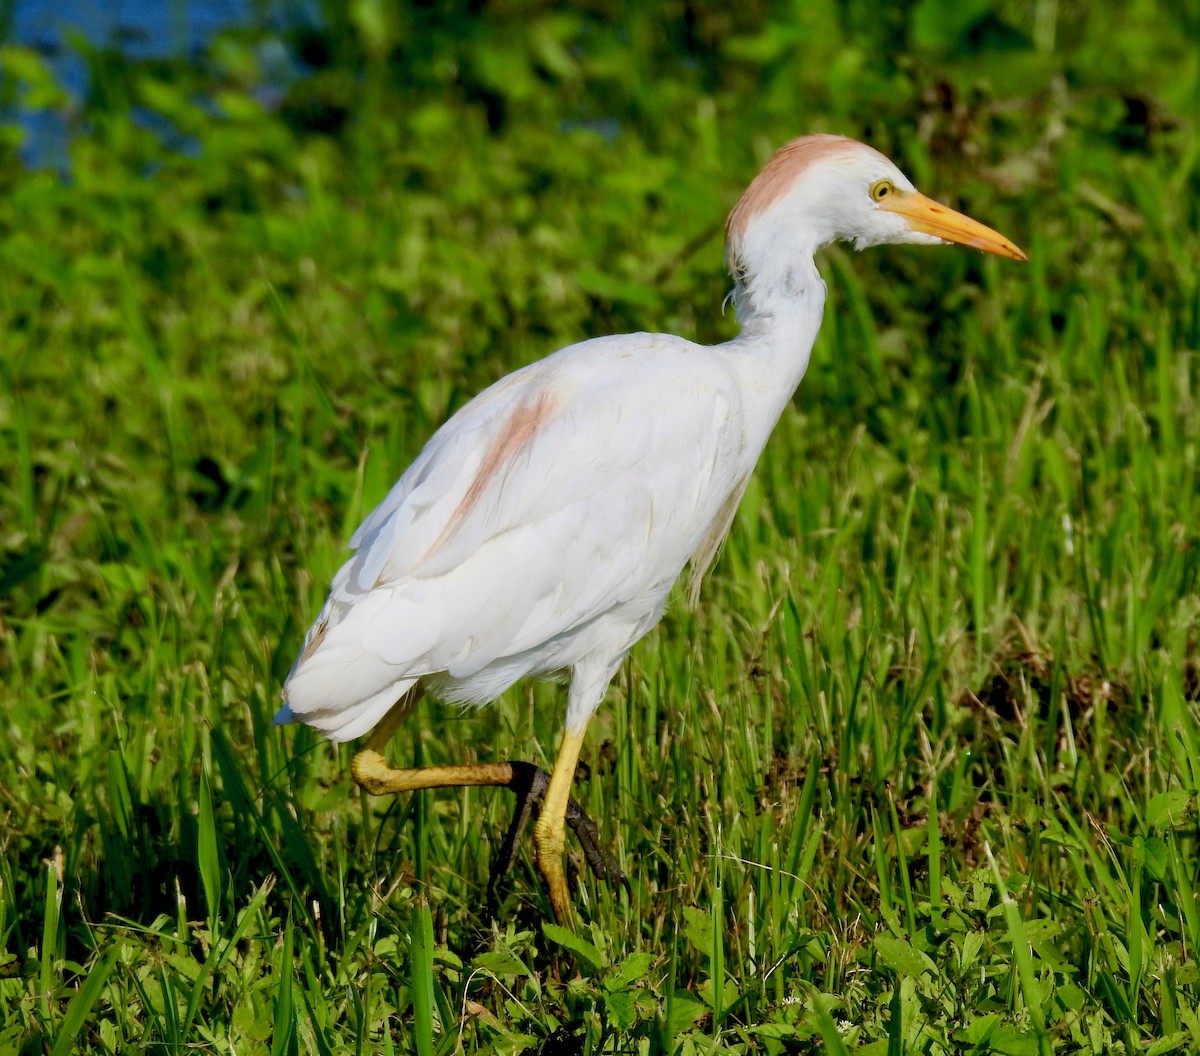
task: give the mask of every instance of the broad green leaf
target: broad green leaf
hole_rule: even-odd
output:
[[[999,1014],[991,1013],[974,1018],[966,1027],[956,1032],[954,1038],[974,1047],[977,1051],[1001,1053],[1007,1056],[1038,1056],[1039,1044],[1036,1035],[1022,1030],[1009,1023],[1005,1023]]]
[[[1152,828],[1177,827],[1186,821],[1187,815],[1194,805],[1194,793],[1181,789],[1175,789],[1158,794],[1151,798],[1146,811],[1146,824]]]
[[[1153,1042],[1145,1049],[1145,1056],[1163,1056],[1168,1053],[1179,1051],[1190,1051],[1195,1040],[1188,1031],[1176,1031]]]
[[[711,914],[705,910],[691,906],[682,906],[681,910],[686,922],[684,930],[686,937],[700,953],[711,959],[713,948],[713,924]]]
[[[624,990],[606,992],[603,1002],[610,1021],[617,1029],[626,1030],[632,1027],[637,1018],[635,997],[632,992]]]
[[[473,966],[487,971],[502,980],[510,980],[520,976],[530,976],[530,969],[515,955],[507,949],[500,949],[475,956],[471,962]]]
[[[708,1005],[698,1000],[685,991],[676,991],[671,1002],[671,1018],[668,1024],[668,1029],[672,1037],[710,1013]]]
[[[598,948],[568,928],[548,922],[543,925],[543,932],[548,939],[572,953],[592,971],[597,973],[603,970],[605,964],[603,956]]]
[[[879,935],[874,939],[873,944],[881,960],[892,969],[902,975],[918,978],[925,972],[936,973],[936,967],[931,959],[924,953],[913,948],[907,941],[891,936]]]
[[[604,986],[610,990],[620,989],[635,981],[644,980],[651,966],[656,959],[654,954],[644,951],[639,951],[631,954],[622,961],[615,971],[604,980]]]

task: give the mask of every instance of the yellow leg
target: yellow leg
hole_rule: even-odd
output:
[[[420,699],[419,692],[412,692],[397,702],[371,734],[363,748],[355,754],[351,763],[351,773],[357,784],[370,794],[377,795],[444,787],[509,785],[513,779],[513,769],[510,763],[499,763],[405,769],[397,769],[390,766],[381,751]]]
[[[398,701],[374,730],[352,760],[351,772],[355,782],[372,796],[434,788],[469,786],[506,786],[518,791],[517,768],[509,762],[403,769],[391,768],[381,751],[415,706],[421,694],[414,692]],[[554,914],[560,924],[570,925],[573,918],[563,865],[565,827],[573,780],[584,734],[567,731],[564,736],[544,794],[534,834],[537,865],[548,888]],[[618,865],[598,847],[594,823],[575,805],[572,826],[584,844],[591,867],[603,878],[625,880]],[[528,767],[525,763],[526,783]]]
[[[555,917],[560,924],[568,926],[572,923],[571,906],[563,866],[562,857],[565,844],[564,826],[570,791],[583,741],[583,732],[575,733],[568,730],[563,737],[535,828],[535,844],[537,865],[547,885]]]

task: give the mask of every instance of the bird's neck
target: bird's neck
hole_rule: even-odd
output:
[[[811,252],[798,252],[793,254],[763,253],[762,258],[736,275],[736,285],[733,294],[738,319],[744,330],[785,325],[799,313],[804,315],[811,311],[811,296],[816,291],[823,305],[825,287]],[[815,312],[819,326],[820,307]]]
[[[742,333],[726,346],[731,364],[741,380],[742,397],[748,411],[747,420],[755,423],[756,435],[747,439],[755,457],[804,376],[823,315],[826,287],[810,257],[798,266],[774,275],[768,283],[763,276],[744,275],[733,293]]]

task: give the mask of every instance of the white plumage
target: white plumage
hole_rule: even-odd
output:
[[[330,596],[286,685],[289,714],[341,741],[372,729],[415,678],[427,678],[435,695],[459,703],[485,703],[524,676],[558,674],[595,659],[608,678],[633,643],[656,623],[674,580],[703,541],[758,454],[748,455],[741,380],[726,356],[665,335],[636,334],[588,341],[568,348],[507,377],[466,406],[445,424],[351,540],[356,552],[335,577]],[[567,721],[579,729],[599,701],[573,698]]]

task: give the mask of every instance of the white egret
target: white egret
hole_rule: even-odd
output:
[[[1018,261],[1026,256],[1001,234],[922,195],[890,160],[865,144],[832,135],[808,135],[782,146],[754,179],[728,217],[726,252],[741,334],[710,348],[673,335],[640,333],[599,338],[572,345],[501,379],[448,419],[350,541],[354,553],[334,577],[330,594],[284,685],[277,722],[302,721],[340,742],[372,733],[351,767],[357,783],[374,794],[456,785],[516,785],[514,763],[403,770],[391,768],[380,753],[421,692],[461,705],[482,705],[527,676],[569,676],[565,729],[535,828],[536,860],[558,920],[571,919],[563,866],[564,824],[585,729],[626,653],[661,619],[670,588],[690,561],[697,583],[726,533],[767,438],[806,371],[827,293],[813,258],[819,247],[843,239],[860,248],[885,243],[959,243]]]

